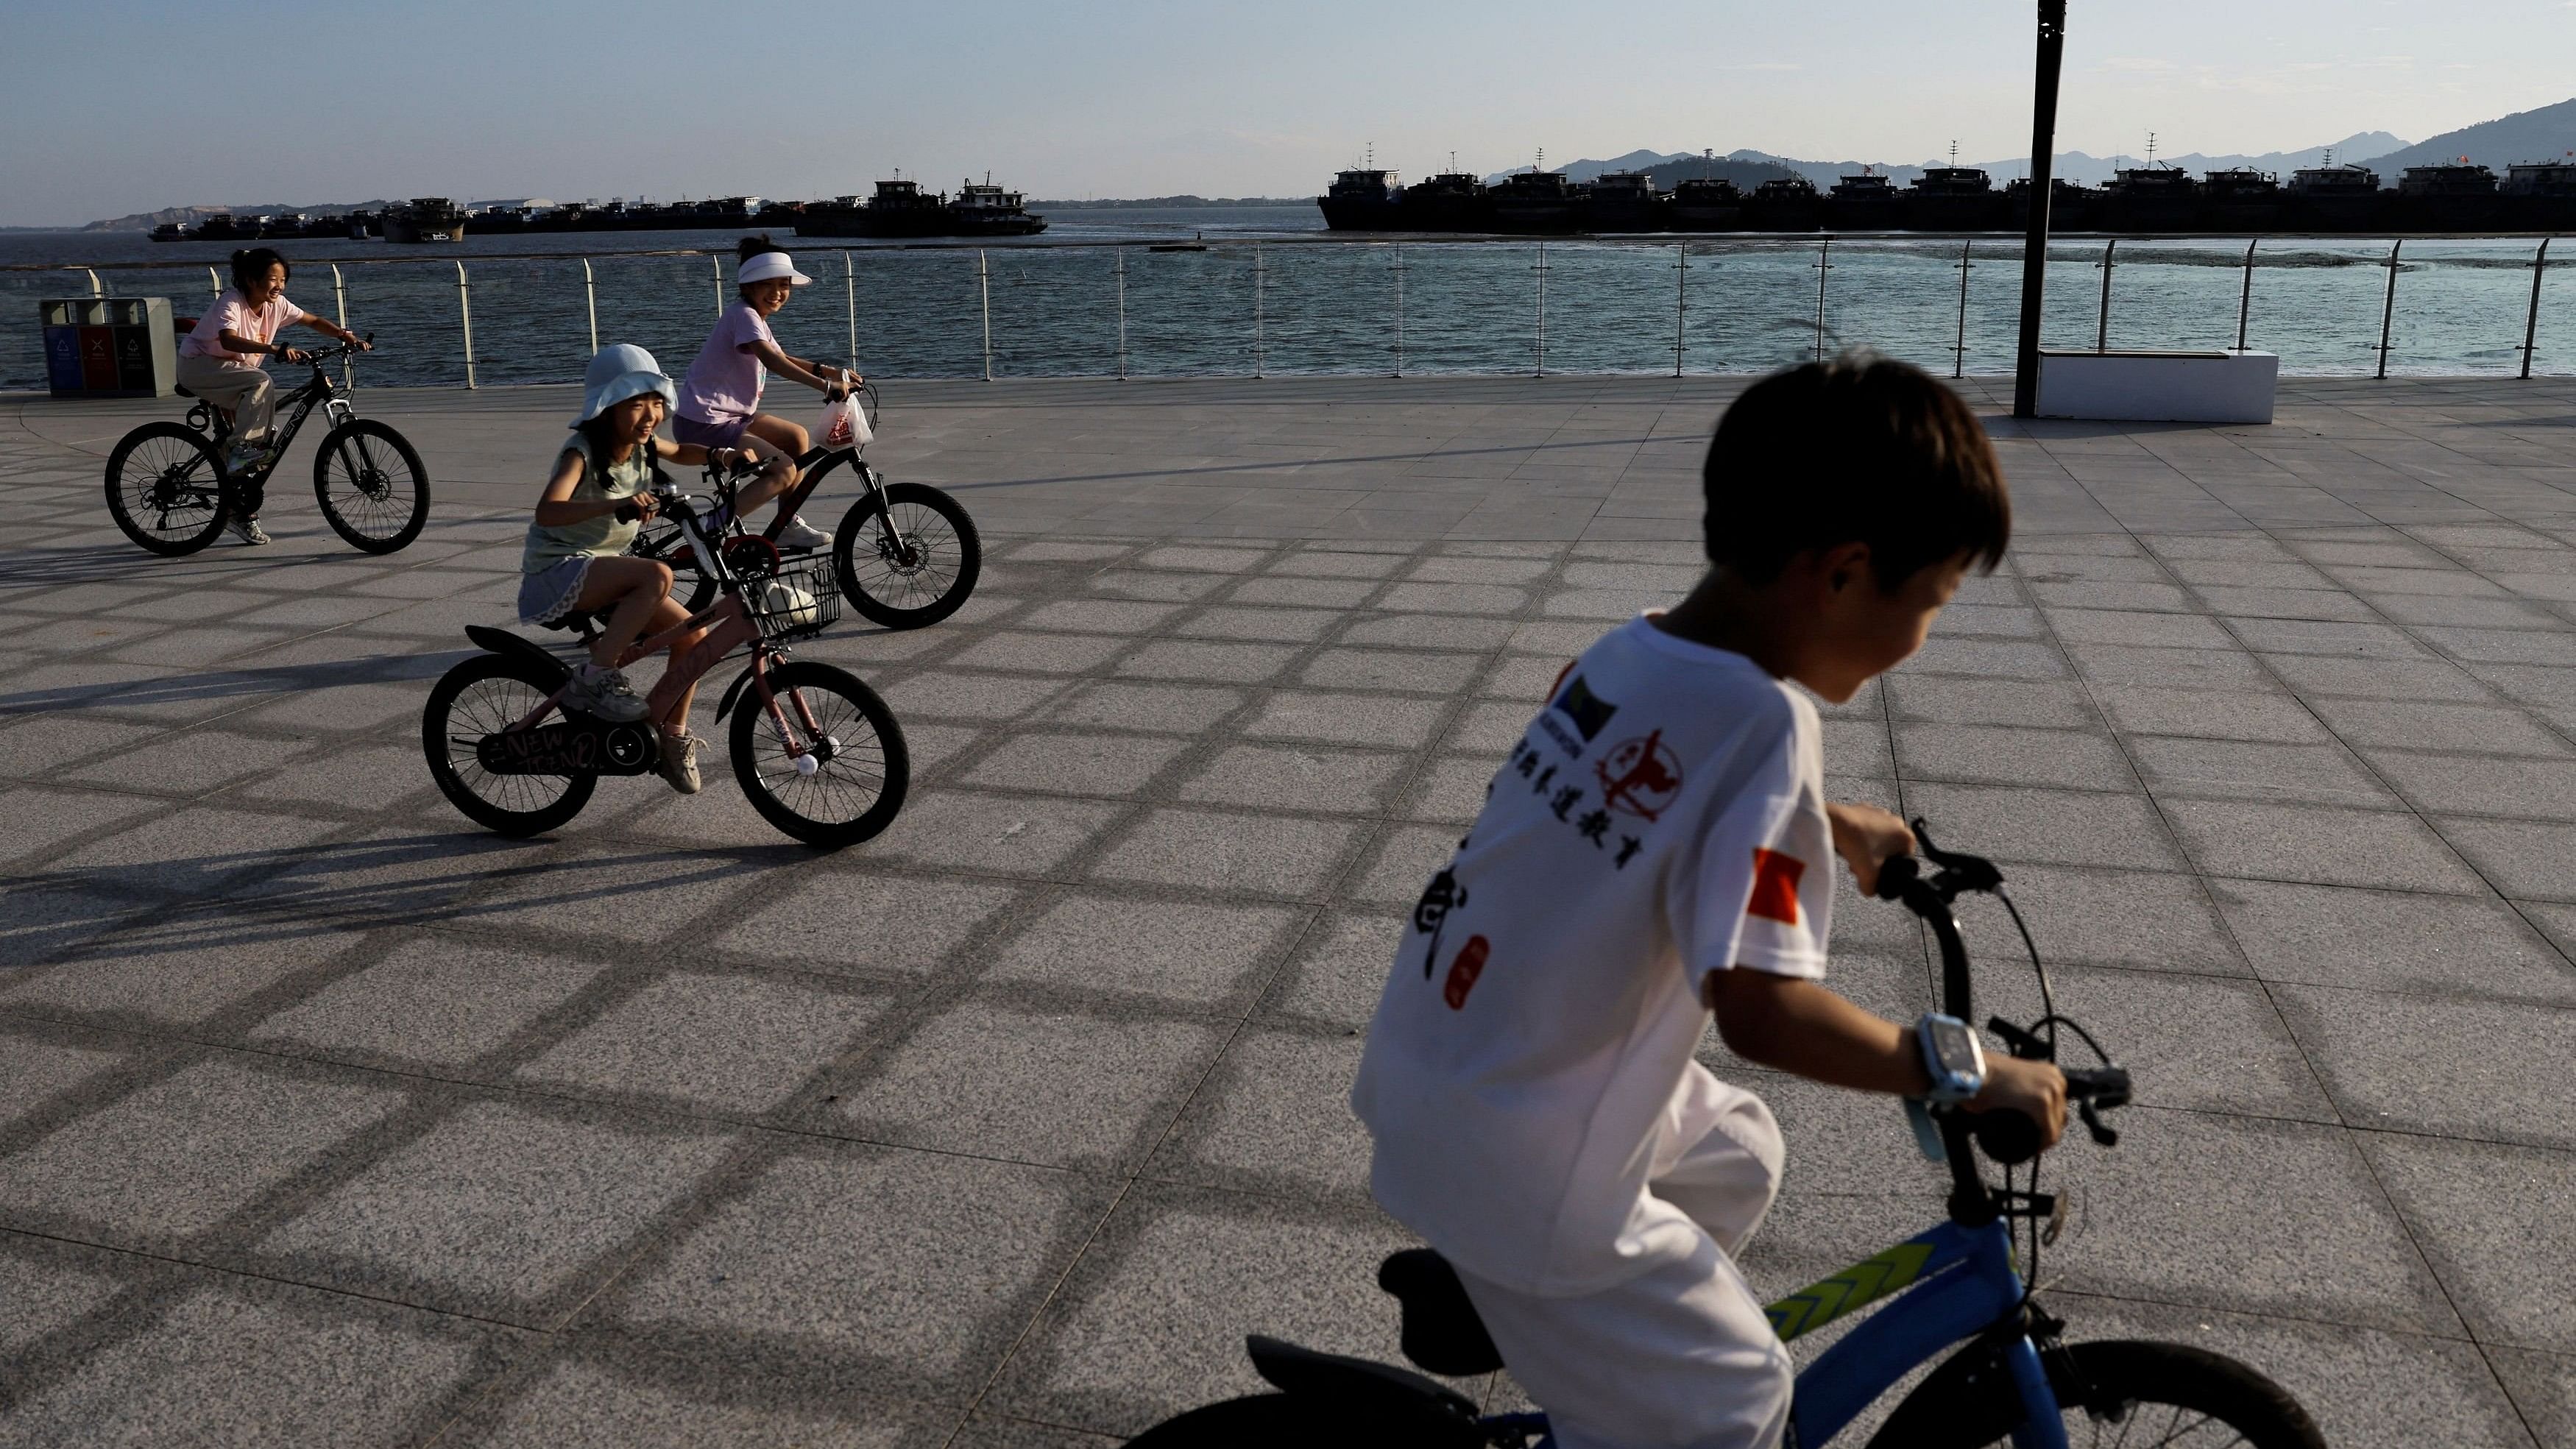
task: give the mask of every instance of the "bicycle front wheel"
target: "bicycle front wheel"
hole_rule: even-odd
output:
[[[765,709],[755,692],[742,698],[731,721],[730,756],[737,780],[755,810],[781,831],[809,845],[838,849],[881,834],[902,807],[909,781],[908,751],[892,712],[870,688],[846,671],[813,661],[794,661],[766,671],[773,701]]]
[[[111,516],[127,537],[150,552],[167,556],[186,555],[207,546],[220,531],[227,515],[227,481],[220,454],[203,434],[176,422],[156,422],[131,430],[114,448],[106,465],[105,494]]]
[[[2234,1444],[2259,1449],[2325,1449],[2325,1440],[2301,1405],[2269,1378],[2240,1362],[2187,1345],[2139,1341],[2100,1341],[2068,1345],[2072,1381],[2056,1385],[2069,1446],[2118,1446],[2122,1449],[2217,1449]],[[1871,1449],[1977,1449],[2005,1445],[2024,1415],[2021,1397],[2007,1369],[1990,1351],[1974,1345],[1942,1366],[1901,1403],[1871,1442]]]
[[[951,495],[926,485],[899,482],[861,499],[844,517],[834,539],[834,558],[841,589],[853,608],[871,621],[890,629],[920,628],[949,617],[968,599],[980,575],[980,538],[969,514]]]
[[[660,562],[671,568],[674,578],[672,596],[692,615],[702,612],[712,603],[717,590],[716,580],[703,572],[678,522],[660,515],[642,525],[629,551],[635,556]]]
[[[482,766],[479,747],[483,737],[502,731],[534,711],[562,682],[559,675],[550,679],[534,662],[487,653],[471,657],[445,673],[434,687],[423,712],[422,739],[430,771],[443,794],[467,817],[503,836],[517,838],[540,834],[569,822],[584,807],[595,789],[597,775],[495,775]]]
[[[398,431],[373,419],[356,419],[340,425],[323,439],[315,459],[314,482],[317,501],[327,522],[349,545],[373,555],[398,551],[416,538],[425,524],[430,502],[429,480],[416,451]]]

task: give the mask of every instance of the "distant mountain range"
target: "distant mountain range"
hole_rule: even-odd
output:
[[[2463,156],[2503,174],[2511,163],[2559,159],[2576,152],[2576,98],[2556,104],[2518,113],[2437,136],[2412,146],[2397,148],[2368,159],[2368,163],[2389,183],[2403,167],[2454,161]]]

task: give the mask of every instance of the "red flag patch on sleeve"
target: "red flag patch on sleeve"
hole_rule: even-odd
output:
[[[1797,858],[1762,847],[1755,847],[1753,851],[1755,866],[1753,882],[1746,910],[1747,914],[1794,926],[1800,922],[1798,888],[1806,864]]]

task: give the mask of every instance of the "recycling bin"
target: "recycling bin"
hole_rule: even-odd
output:
[[[51,393],[57,397],[164,397],[174,394],[176,367],[176,339],[169,298],[115,298],[44,299],[38,302]]]

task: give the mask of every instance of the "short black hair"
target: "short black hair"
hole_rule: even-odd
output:
[[[1964,554],[1985,573],[1999,565],[2010,539],[2011,513],[2007,488],[1990,442],[1974,413],[1953,391],[1918,367],[1861,350],[1772,374],[1749,388],[1725,411],[1703,467],[1706,553],[1712,564],[1758,585],[1773,581],[1796,554],[1856,541],[1868,544],[1879,586],[1892,593],[1923,568]]]
[[[246,291],[255,279],[264,278],[270,266],[285,267],[291,279],[291,264],[275,249],[263,246],[236,250],[230,255],[230,272],[237,289]]]

